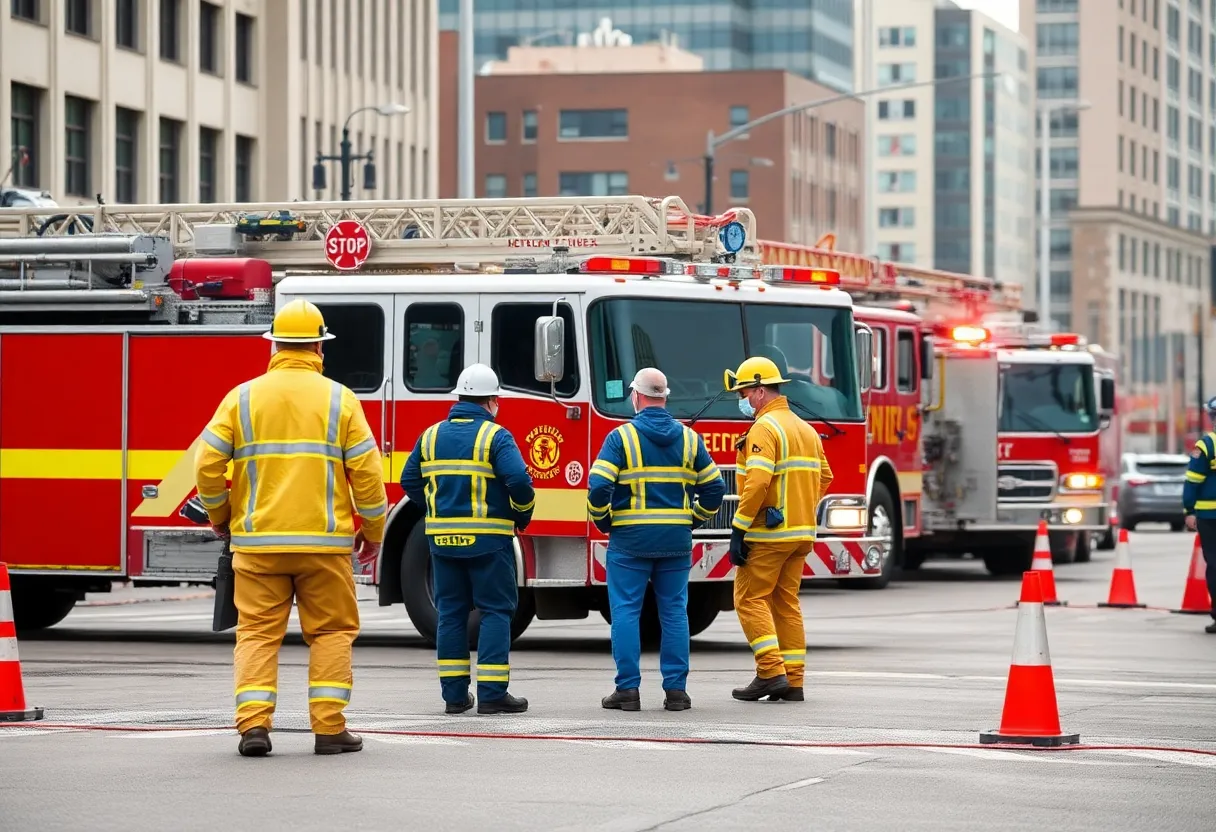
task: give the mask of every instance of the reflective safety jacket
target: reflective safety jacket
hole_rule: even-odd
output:
[[[1199,439],[1192,450],[1183,488],[1183,506],[1186,514],[1208,519],[1216,518],[1216,432],[1209,432]]]
[[[745,531],[744,540],[749,543],[810,541],[815,539],[817,506],[834,479],[817,430],[791,411],[786,397],[778,397],[757,411],[754,423],[738,443],[736,479],[739,498],[732,526]],[[779,508],[784,520],[772,529],[765,524],[769,507]]]
[[[326,553],[350,555],[354,545],[354,512],[362,518],[362,530],[369,542],[382,542],[387,509],[381,456],[358,399],[351,390],[322,376],[322,358],[312,353],[290,350],[273,354],[266,374],[238,386],[227,394],[200,438],[194,459],[199,497],[215,526],[229,523],[232,551],[250,553]],[[232,462],[232,490],[227,489],[226,468]]]
[[[721,506],[726,487],[699,434],[675,420],[665,408],[646,407],[629,422],[610,432],[589,472],[588,510],[598,529],[608,534],[610,548],[633,557],[689,556],[692,550],[692,526],[711,519]]]
[[[520,451],[510,432],[495,423],[484,406],[460,401],[450,410],[448,419],[426,429],[409,455],[401,476],[401,486],[411,501],[426,508],[426,529],[432,553],[450,556],[472,556],[488,553],[510,544],[515,528],[524,529],[530,522],[534,508],[535,492]]]

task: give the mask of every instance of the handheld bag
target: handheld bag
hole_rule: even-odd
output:
[[[228,541],[224,541],[223,549],[218,559],[215,581],[215,593],[212,627],[213,632],[221,632],[235,627],[238,622],[238,614],[235,605],[235,576],[231,551]],[[206,511],[196,495],[189,499],[179,511],[179,515],[188,520],[199,525],[208,525],[210,520]]]

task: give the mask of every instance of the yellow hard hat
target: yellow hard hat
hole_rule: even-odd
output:
[[[788,379],[782,377],[776,364],[769,358],[758,356],[754,356],[743,361],[736,371],[726,370],[724,374],[724,387],[729,392],[736,392],[743,389],[788,383]]]
[[[262,336],[268,340],[284,343],[310,343],[331,340],[337,337],[327,331],[322,313],[317,306],[307,300],[295,299],[283,306],[275,315],[271,330]]]

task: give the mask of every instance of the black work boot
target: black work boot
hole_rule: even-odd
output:
[[[732,691],[732,695],[735,699],[743,701],[757,701],[767,696],[775,694],[782,694],[790,687],[785,673],[771,678],[762,678],[757,675],[750,684],[742,688],[737,688]]]
[[[454,715],[463,713],[473,708],[475,700],[472,694],[466,694],[466,698],[464,702],[452,703],[450,702],[445,704],[445,713],[448,715]]]
[[[314,754],[325,755],[358,752],[362,750],[363,744],[361,737],[346,730],[336,735],[315,735]]]
[[[1205,628],[1205,632],[1209,634],[1216,634],[1216,622],[1214,622],[1206,627]]]
[[[640,693],[638,687],[628,689],[617,689],[610,695],[601,700],[602,708],[607,709],[615,709],[625,711],[640,711]]]
[[[268,729],[261,727],[253,727],[242,734],[239,742],[238,749],[240,755],[248,757],[259,757],[268,755],[273,750]]]
[[[803,687],[793,687],[791,686],[782,692],[768,695],[769,701],[792,701],[801,702],[805,700]]]
[[[518,698],[508,693],[502,699],[491,701],[482,700],[477,705],[477,714],[518,714],[526,712],[528,708],[528,702],[526,698]]]
[[[683,711],[691,708],[691,700],[688,694],[683,690],[665,690],[665,697],[664,706],[667,711]]]

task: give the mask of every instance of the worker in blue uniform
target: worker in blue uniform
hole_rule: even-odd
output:
[[[435,603],[438,611],[437,644],[438,668],[446,714],[460,714],[477,705],[478,714],[522,713],[528,709],[528,700],[508,694],[511,623],[518,601],[514,534],[527,528],[533,513],[535,492],[517,444],[509,432],[494,422],[499,410],[499,381],[493,370],[482,364],[475,364],[463,370],[455,385],[458,398],[447,419],[426,429],[408,457],[400,482],[409,500],[426,508],[425,530],[430,546]],[[469,693],[471,674],[468,628],[469,613],[475,608],[481,612],[477,668],[477,699]]]
[[[642,368],[630,385],[634,419],[610,432],[589,473],[588,511],[596,527],[609,536],[607,555],[607,586],[610,604],[612,649],[617,670],[615,691],[601,701],[603,708],[640,711],[640,616],[648,584],[653,586],[662,630],[660,662],[667,711],[683,711],[692,706],[686,688],[689,665],[690,638],[687,609],[689,575],[691,568],[692,530],[714,517],[722,503],[726,486],[700,435],[674,419],[665,407],[669,393],[666,377],[656,368]]]
[[[1216,634],[1216,431],[1209,431],[1197,441],[1191,453],[1183,491],[1183,502],[1187,528],[1198,532],[1201,547],[1206,565],[1206,582],[1211,602],[1213,623],[1204,628],[1208,634]],[[1216,427],[1216,396],[1208,400],[1206,407],[1209,418]]]

